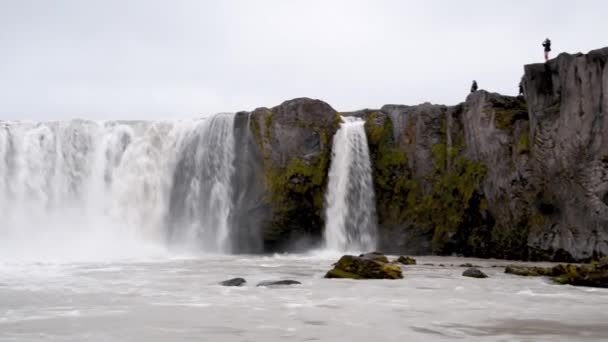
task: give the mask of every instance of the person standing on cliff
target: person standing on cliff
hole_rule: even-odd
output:
[[[476,90],[477,92],[478,86],[476,80],[473,80],[473,82],[471,88],[471,93],[475,92]]]
[[[519,89],[519,93],[518,96],[524,96],[523,79],[523,77],[522,80],[521,79],[518,87]]]
[[[542,45],[544,47],[544,51],[545,61],[548,61],[549,59],[549,53],[551,50],[551,42],[549,38],[546,38]]]

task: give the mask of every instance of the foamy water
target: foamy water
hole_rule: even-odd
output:
[[[323,275],[336,259],[334,255],[310,255],[262,256],[214,256],[99,263],[38,263],[0,262],[0,341],[327,341],[595,341],[608,339],[608,290],[554,285],[544,278],[527,278],[504,274],[504,268],[491,266],[506,263],[499,261],[430,257],[417,258],[419,265],[405,267],[405,279],[360,281],[323,279]],[[476,279],[461,277],[464,268],[421,265],[425,263],[458,265],[465,262],[481,265],[490,278]],[[302,285],[279,288],[258,288],[254,285],[261,280],[292,279],[301,281]],[[246,278],[248,282],[244,288],[220,287],[216,282],[238,276]]]

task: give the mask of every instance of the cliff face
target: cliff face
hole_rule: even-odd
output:
[[[303,98],[287,101],[274,108],[258,108],[250,114],[250,127],[260,167],[255,180],[262,188],[255,189],[254,202],[260,219],[255,222],[262,236],[264,250],[269,251],[297,250],[309,248],[319,243],[324,225],[323,210],[330,158],[332,138],[339,126],[339,114],[330,106],[322,101]]]
[[[525,66],[524,84],[530,116],[530,135],[534,173],[531,180],[539,189],[538,201],[539,209],[543,215],[543,220],[536,229],[530,232],[529,243],[535,248],[552,253],[565,253],[576,259],[585,259],[597,254],[608,254],[608,93],[608,47],[585,55],[580,54],[574,55],[563,54],[546,64],[534,64]]]
[[[608,254],[608,96],[608,48],[581,55],[562,54],[547,64],[526,65],[523,81],[526,97],[512,97],[481,91],[470,94],[464,103],[454,106],[424,104],[416,106],[387,105],[378,110],[367,110],[345,114],[365,118],[373,172],[380,236],[380,249],[385,252],[427,254],[461,254],[469,256],[561,261],[584,260]],[[249,114],[251,138],[248,164],[257,176],[242,181],[243,186],[255,180],[243,202],[255,213],[251,224],[259,227],[260,243],[267,250],[293,249],[293,242],[308,239],[306,246],[320,242],[323,226],[323,202],[331,153],[331,139],[338,127],[339,116],[330,106],[318,100],[296,99],[271,109],[260,108]]]

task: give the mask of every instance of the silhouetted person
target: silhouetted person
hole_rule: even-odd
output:
[[[549,59],[549,53],[551,50],[551,42],[549,38],[546,38],[542,45],[544,47],[544,51],[545,61],[548,61]]]
[[[477,83],[474,79],[471,87],[471,93],[475,92],[476,90],[477,92],[478,87]]]
[[[523,80],[521,80],[519,84],[519,96],[523,96],[524,95]]]

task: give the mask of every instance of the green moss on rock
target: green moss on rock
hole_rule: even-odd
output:
[[[284,103],[271,109],[261,108],[253,112],[251,129],[263,157],[263,178],[266,188],[265,202],[272,213],[268,221],[263,224],[263,237],[265,249],[270,252],[289,248],[289,243],[305,238],[313,242],[320,239],[323,226],[323,216],[324,198],[331,153],[331,138],[339,126],[340,117],[330,106],[318,100],[304,99],[296,99]],[[302,151],[296,143],[279,138],[288,130],[301,141],[307,141],[311,139],[318,139],[318,144],[313,153]]]
[[[445,247],[448,242],[466,220],[466,214],[470,206],[473,196],[486,173],[485,165],[472,161],[461,155],[449,153],[455,155],[451,169],[447,168],[447,150],[444,144],[438,144],[432,147],[435,173],[430,179],[432,186],[432,193],[420,197],[415,206],[408,207],[408,215],[414,218],[416,224],[432,232],[432,252],[439,254],[444,254],[449,252]]]
[[[337,278],[360,279],[399,279],[403,278],[402,270],[398,265],[391,263],[379,261],[375,257],[344,255],[340,259],[331,270],[329,270],[325,276],[325,278]]]
[[[403,217],[403,213],[407,204],[408,195],[413,185],[410,178],[410,172],[407,166],[407,156],[405,151],[395,146],[392,133],[393,129],[392,121],[386,116],[382,116],[380,113],[374,112],[367,116],[365,127],[369,145],[376,199],[376,205],[379,216],[380,223],[399,222]]]
[[[518,137],[516,145],[517,150],[518,154],[525,154],[530,152],[530,147],[529,134],[528,132],[524,132]]]
[[[494,99],[490,100],[490,104],[491,104],[494,111],[494,117],[495,127],[502,130],[506,130],[510,129],[518,118],[518,116],[526,116],[527,110],[527,105],[523,98],[511,98],[507,101],[504,97],[501,101]]]

